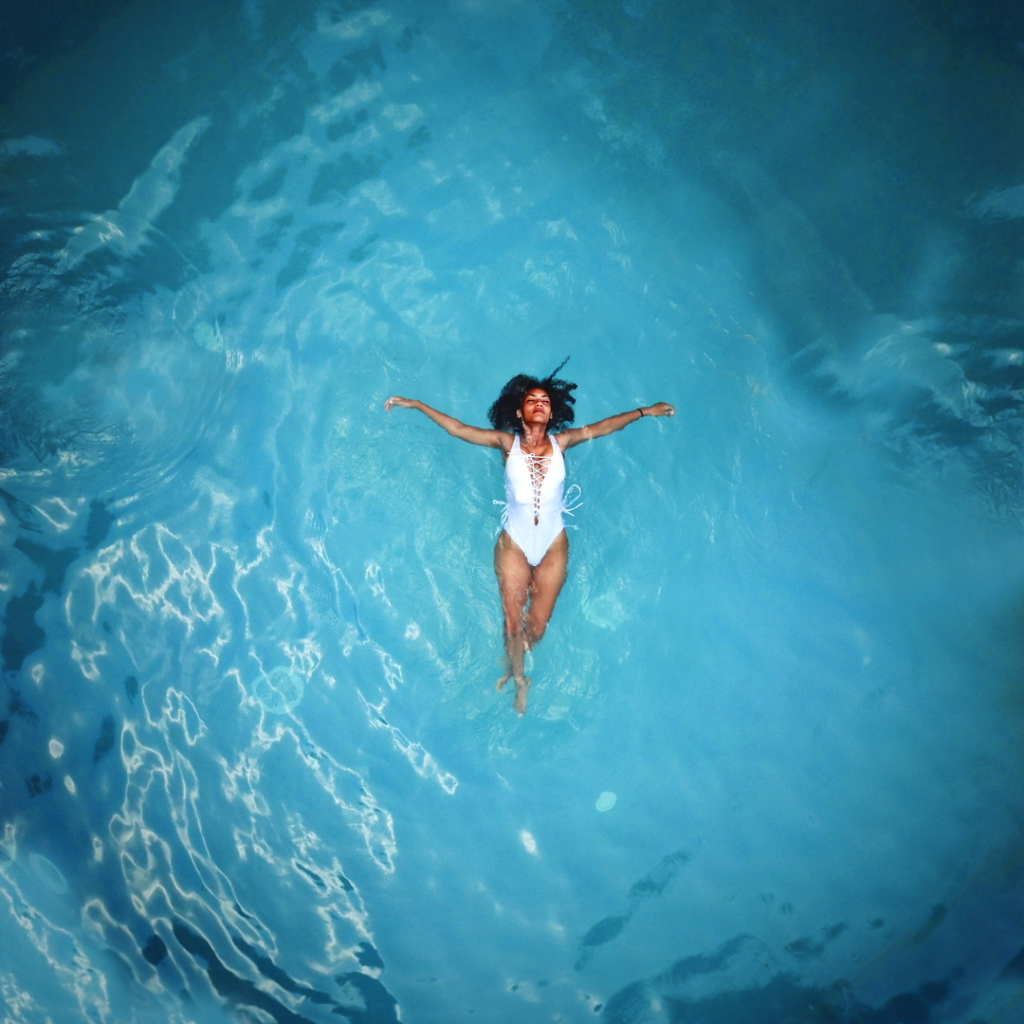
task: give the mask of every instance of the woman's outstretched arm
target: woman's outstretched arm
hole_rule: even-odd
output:
[[[418,409],[452,436],[472,444],[502,449],[507,452],[513,435],[497,430],[473,427],[430,407],[419,400],[393,396],[386,400],[384,407],[388,413],[395,407]]]
[[[644,417],[674,416],[675,409],[670,403],[659,402],[649,406],[641,407],[618,414],[586,426],[567,430],[558,435],[563,451],[589,440],[605,436],[619,430]]]

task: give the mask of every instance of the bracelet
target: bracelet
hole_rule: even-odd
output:
[[[640,414],[640,417],[643,418],[645,414],[644,413],[642,408],[638,407],[637,410]]]

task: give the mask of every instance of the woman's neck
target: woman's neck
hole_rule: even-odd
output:
[[[532,427],[524,425],[522,439],[521,443],[530,448],[533,449],[543,446],[547,438],[547,432],[545,427]]]

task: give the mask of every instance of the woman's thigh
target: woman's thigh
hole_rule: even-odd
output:
[[[530,588],[532,570],[524,553],[503,530],[496,543],[494,551],[494,564],[507,630],[517,632],[522,626],[522,618]]]
[[[569,545],[564,529],[552,543],[541,562],[533,570],[532,580],[529,587],[530,605],[527,617],[527,633],[539,637],[545,630],[566,577]]]

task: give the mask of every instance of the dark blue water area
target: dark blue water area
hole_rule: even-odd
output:
[[[1024,583],[1022,414],[1024,338],[1024,15],[1011,3],[794,4],[560,0],[418,4],[252,0],[25,5],[0,8],[0,997],[5,1022],[489,1022],[970,1024],[1024,1021]],[[532,685],[523,718],[500,692],[502,614],[492,565],[503,473],[496,451],[460,444],[415,411],[382,409],[389,395],[407,395],[476,426],[513,373],[547,374],[567,356],[579,424],[663,400],[677,409],[568,452],[567,478],[583,492],[569,530],[569,573],[545,638],[526,658]]]

